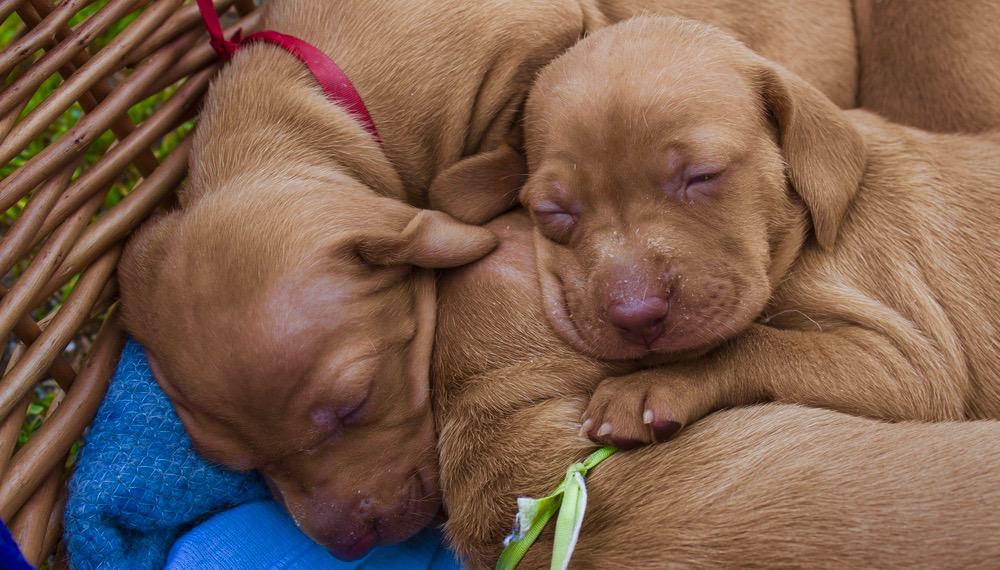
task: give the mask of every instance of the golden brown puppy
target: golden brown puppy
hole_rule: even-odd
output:
[[[1000,27],[1000,3],[993,0],[856,0],[857,28],[860,60],[859,105],[877,112],[893,121],[936,131],[975,132],[1000,128]]]
[[[718,412],[699,422],[669,443],[616,454],[593,470],[588,479],[588,508],[571,568],[597,569],[726,568],[990,568],[1000,555],[1000,422],[886,424],[825,410],[784,405],[769,405]],[[449,515],[446,534],[471,568],[492,568],[513,519],[517,496],[546,496],[563,477],[567,466],[593,451],[593,444],[577,433],[578,420],[592,390],[613,369],[566,346],[547,326],[536,279],[530,219],[514,213],[490,224],[502,243],[486,260],[446,274],[441,281],[434,384],[441,457],[441,478]],[[551,549],[552,523],[520,567],[548,568]]]
[[[396,2],[289,0],[265,4],[263,27],[299,36],[333,56],[354,83],[372,115],[384,145],[380,147],[345,110],[329,102],[301,63],[275,46],[255,44],[240,51],[212,86],[196,136],[188,186],[180,197],[181,208],[149,225],[131,241],[121,265],[124,318],[129,331],[147,347],[154,370],[198,448],[209,458],[232,468],[260,470],[305,532],[344,558],[358,557],[375,544],[401,540],[424,525],[438,509],[434,436],[427,395],[435,294],[431,269],[457,266],[481,257],[495,245],[490,233],[427,210],[429,181],[441,170],[461,179],[463,166],[485,154],[522,162],[507,144],[517,140],[517,117],[536,71],[587,32],[604,24],[605,7],[621,17],[650,6],[668,9],[672,1],[624,2],[494,0],[472,3],[462,0]],[[770,10],[787,10],[796,39],[772,31],[785,17],[721,0],[717,6],[685,8],[726,18],[741,30],[767,26],[768,49],[801,54],[808,72],[834,96],[853,93],[854,53],[850,12],[837,0],[804,7],[792,0],[769,0]],[[482,220],[509,206],[524,177],[515,177],[494,202],[458,197],[453,212]]]
[[[762,0],[751,3],[740,0],[580,0],[576,9],[584,15],[580,36],[607,24],[642,15],[682,16],[713,24],[731,33],[762,55],[781,63],[797,73],[845,109],[856,105],[858,68],[854,14],[850,0],[816,0],[809,2],[794,0]],[[469,223],[482,223],[514,205],[524,179],[525,168],[519,130],[513,129],[512,120],[527,94],[516,90],[534,78],[533,74],[521,76],[508,95],[511,106],[506,108],[482,152],[465,152],[470,156],[453,164],[438,164],[448,167],[435,177],[429,191],[430,205]],[[526,16],[525,8],[511,6],[519,21]],[[548,60],[536,56],[532,61],[543,66]],[[537,26],[535,33],[544,32],[549,24]],[[535,54],[549,56],[550,51]]]
[[[930,420],[1000,417],[1000,351],[993,330],[1000,326],[1000,231],[1000,141],[986,137],[931,134],[891,124],[865,111],[842,111],[797,76],[759,56],[719,30],[684,19],[643,18],[594,33],[548,67],[536,83],[527,106],[525,132],[531,176],[521,195],[536,221],[541,282],[546,313],[556,330],[577,349],[604,359],[670,364],[606,380],[594,393],[582,428],[596,440],[625,446],[666,439],[681,427],[718,408],[773,400],[813,405],[876,418]]]
[[[584,26],[582,14],[554,3],[534,3],[522,22],[500,22],[495,12],[462,9],[460,2],[381,3],[295,1],[266,4],[263,26],[297,35],[332,54],[354,81],[374,117],[385,145],[381,149],[349,114],[327,100],[301,63],[276,47],[256,44],[238,53],[213,85],[197,132],[188,187],[180,197],[181,209],[150,224],[132,240],[120,269],[126,326],[148,349],[157,378],[174,403],[195,444],[208,458],[235,469],[259,469],[304,531],[343,558],[357,558],[374,545],[403,539],[425,525],[438,509],[435,442],[428,398],[428,371],[434,321],[434,281],[429,269],[464,264],[487,253],[496,242],[488,231],[456,223],[445,215],[413,207],[427,204],[421,190],[438,164],[491,143],[520,102],[507,102],[510,92],[522,93],[538,65],[574,41]],[[525,36],[538,21],[547,22],[549,35]],[[511,56],[497,59],[495,49]]]

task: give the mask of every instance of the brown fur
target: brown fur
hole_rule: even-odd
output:
[[[795,0],[767,0],[750,3],[739,0],[585,0],[580,3],[588,25],[580,33],[593,31],[608,23],[644,15],[682,16],[710,23],[729,31],[759,53],[789,67],[845,109],[856,105],[858,69],[855,28],[851,3],[847,0],[819,0],[801,3]],[[500,138],[502,144],[484,152],[475,154],[444,169],[434,180],[429,190],[429,199],[432,206],[470,223],[482,223],[515,204],[525,170],[519,133],[515,131]],[[519,104],[523,99],[522,94],[515,98]],[[697,75],[688,79],[696,83]]]
[[[886,424],[825,410],[775,404],[718,412],[695,424],[672,442],[617,454],[596,468],[588,479],[588,508],[571,568],[615,569],[676,568],[990,568],[1000,555],[1000,454],[997,449],[1000,422]],[[615,366],[585,357],[560,341],[547,327],[536,279],[530,219],[518,212],[490,223],[502,243],[489,257],[465,268],[447,272],[441,281],[434,382],[441,462],[441,479],[449,514],[446,530],[451,543],[472,568],[492,568],[513,519],[516,497],[547,495],[563,476],[567,466],[591,453],[594,445],[578,433],[578,420],[591,392]],[[552,546],[552,522],[521,565],[524,569],[547,568]]]
[[[260,470],[306,532],[344,557],[357,557],[374,543],[400,540],[427,522],[437,508],[436,462],[426,380],[434,320],[434,284],[430,269],[458,266],[485,255],[495,243],[489,232],[422,209],[435,201],[427,186],[439,171],[460,177],[463,157],[502,154],[518,141],[517,117],[536,71],[588,32],[605,24],[604,9],[620,18],[650,7],[669,11],[672,1],[614,2],[513,0],[408,2],[286,0],[265,5],[263,27],[297,35],[331,54],[352,79],[370,111],[385,144],[381,149],[343,109],[329,103],[301,63],[274,46],[256,44],[239,52],[212,85],[196,135],[188,185],[180,197],[180,209],[157,218],[131,240],[120,267],[125,325],[147,347],[154,370],[198,448],[210,459],[233,468]],[[692,4],[682,9],[721,19],[742,31],[766,25],[766,49],[803,55],[803,70],[844,100],[853,93],[854,57],[852,21],[839,0],[803,7],[791,0],[769,0],[770,12],[727,1],[711,8]],[[458,200],[471,217],[490,216],[510,205],[514,192],[499,202]],[[785,34],[774,33],[782,26],[803,26]]]
[[[893,121],[935,131],[975,132],[1000,128],[1000,36],[1000,3],[989,0],[856,0],[857,29],[860,57],[859,104]]]
[[[521,198],[535,210],[541,284],[547,315],[558,332],[579,349],[599,357],[662,365],[608,380],[595,391],[583,427],[596,440],[626,446],[660,440],[716,408],[773,400],[813,405],[882,419],[944,420],[1000,417],[1000,351],[993,330],[1000,325],[1000,238],[996,200],[1000,179],[1000,141],[987,137],[931,134],[891,124],[864,111],[842,111],[792,73],[758,56],[720,31],[680,18],[636,19],[592,35],[544,70],[532,93],[526,117],[526,145],[532,173]],[[652,340],[637,341],[619,332],[609,315],[616,303],[662,297],[670,307]],[[553,228],[552,202],[576,213],[572,226]],[[706,182],[693,183],[691,175],[706,170],[718,174]],[[698,73],[698,83],[673,79]]]

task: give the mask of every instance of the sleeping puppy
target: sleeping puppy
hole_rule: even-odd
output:
[[[544,70],[527,103],[525,137],[531,175],[521,194],[536,224],[539,272],[546,315],[558,333],[577,349],[600,359],[633,361],[651,368],[604,381],[595,391],[583,420],[583,431],[597,441],[629,446],[667,439],[681,427],[718,408],[768,401],[795,402],[886,420],[952,420],[1000,417],[1000,351],[993,330],[1000,326],[1000,231],[1000,143],[997,136],[937,135],[895,125],[865,111],[842,111],[801,79],[714,28],[683,19],[640,18],[594,33]]]
[[[720,412],[700,421],[669,443],[615,454],[588,475],[588,506],[571,568],[989,568],[1000,556],[1000,423],[992,421],[888,424],[815,408],[773,404]],[[577,421],[594,387],[617,366],[582,355],[561,341],[547,325],[537,280],[530,219],[517,212],[488,225],[501,237],[501,246],[481,262],[445,273],[441,280],[434,381],[435,414],[440,431],[441,479],[449,514],[446,530],[452,545],[470,568],[492,568],[513,519],[517,496],[546,496],[564,476],[566,467],[593,452],[593,444],[577,433]],[[550,523],[520,568],[549,568],[554,521]]]
[[[493,123],[502,124],[506,92],[533,70],[524,57],[550,58],[579,36],[582,15],[539,4],[521,22],[502,30],[494,14],[457,10],[458,2],[413,2],[403,12],[393,3],[288,1],[265,4],[263,27],[293,34],[332,54],[355,83],[375,119],[384,145],[377,144],[348,112],[327,100],[302,64],[277,47],[255,44],[240,51],[212,84],[195,138],[189,179],[178,209],[147,224],[130,242],[119,269],[126,329],[146,347],[157,380],[171,398],[196,447],[209,459],[234,469],[258,469],[302,529],[341,558],[358,558],[376,544],[403,540],[427,524],[439,509],[435,436],[430,410],[428,373],[435,314],[434,268],[458,266],[485,255],[496,243],[491,233],[428,210],[420,187],[441,159],[474,151],[491,140]],[[525,39],[527,27],[548,19],[551,35]],[[427,80],[451,72],[449,83]],[[496,59],[494,49],[512,57]]]
[[[856,0],[857,31],[860,57],[859,104],[893,121],[935,131],[976,132],[1000,128],[1000,41],[1000,3],[993,0],[966,0],[959,2],[948,0]]]
[[[794,0],[761,0],[751,3],[739,0],[581,0],[576,9],[582,14],[584,27],[579,30],[581,36],[611,23],[643,15],[681,16],[713,24],[732,34],[762,55],[779,62],[800,75],[841,107],[850,108],[856,105],[858,73],[856,26],[851,0],[816,0],[809,2]],[[521,76],[510,92],[508,100],[511,104],[502,115],[486,152],[473,153],[441,169],[428,190],[431,206],[466,222],[480,224],[513,207],[524,180],[526,168],[523,157],[522,136],[516,120],[527,93],[516,91],[522,86],[527,89],[532,76]],[[548,61],[538,56],[534,61],[543,65]],[[524,7],[513,10],[524,18]],[[534,33],[547,28],[540,25]]]
[[[130,333],[146,346],[157,380],[171,399],[198,449],[208,458],[234,469],[259,469],[304,531],[343,558],[357,558],[374,545],[403,539],[427,523],[439,508],[436,459],[427,381],[435,311],[434,269],[458,266],[483,256],[495,245],[491,233],[426,209],[430,182],[439,172],[461,181],[464,169],[484,155],[524,163],[509,145],[516,144],[519,113],[532,80],[542,66],[606,20],[604,8],[617,19],[645,9],[668,10],[674,1],[623,2],[492,0],[483,3],[454,0],[395,2],[286,0],[263,5],[263,27],[296,35],[332,55],[351,79],[371,113],[383,143],[379,145],[347,111],[329,102],[301,63],[275,46],[256,44],[239,51],[212,85],[195,138],[188,183],[180,198],[180,209],[154,220],[132,238],[120,266],[124,321]],[[681,8],[721,19],[751,37],[767,38],[766,49],[797,54],[802,68],[835,97],[852,98],[856,63],[851,13],[842,0],[805,4],[792,0],[769,0],[767,11],[726,0]],[[452,213],[479,222],[510,206],[524,177],[505,179],[510,188],[497,199],[472,199],[457,193]]]

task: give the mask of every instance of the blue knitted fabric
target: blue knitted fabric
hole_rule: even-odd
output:
[[[154,380],[142,347],[132,339],[127,342],[107,394],[87,435],[70,485],[65,520],[65,541],[73,568],[78,570],[103,569],[162,569],[168,552],[179,535],[210,514],[269,495],[258,476],[227,471],[209,464],[197,455],[170,402]]]

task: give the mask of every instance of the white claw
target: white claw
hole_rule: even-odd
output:
[[[610,423],[606,422],[602,424],[597,433],[597,437],[602,437],[607,435],[611,433],[613,429]]]

